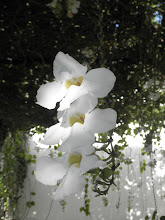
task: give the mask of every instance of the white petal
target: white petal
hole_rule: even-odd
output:
[[[57,111],[57,118],[61,123],[62,119],[63,115],[64,115],[65,111]]]
[[[83,146],[78,147],[80,146],[78,146],[72,149],[73,152],[75,152],[79,153],[83,156],[91,155],[95,150],[95,148],[91,145],[85,145]]]
[[[78,168],[76,168],[76,164],[73,164],[69,169],[67,174],[63,179],[56,191],[53,194],[53,198],[56,200],[63,200],[65,196],[70,196],[68,195],[74,194],[78,192],[82,191],[86,183],[85,177],[82,175],[80,175],[80,169]]]
[[[74,102],[71,105],[69,109],[66,109],[64,113],[62,118],[60,119],[61,125],[61,126],[65,128],[70,127],[69,118],[74,115],[78,113],[83,113],[84,115],[92,110],[97,106],[98,100],[97,98],[88,94],[84,95],[79,98]]]
[[[50,127],[49,127],[44,137],[44,140],[42,142],[43,144],[50,145],[54,145],[59,143],[60,139],[62,139],[66,137],[68,134],[69,136],[70,130],[70,128],[64,128],[60,126],[60,123],[58,123],[54,125]]]
[[[71,74],[70,77],[75,77],[82,76],[86,73],[87,69],[87,67],[82,65],[73,58],[67,54],[65,54],[62,52],[58,52],[58,53],[55,58],[53,65],[53,73],[57,81],[63,82],[69,77],[61,73],[67,73]]]
[[[90,155],[92,156],[83,156],[81,161],[80,166],[81,174],[83,174],[90,170],[97,168],[101,166],[105,166],[106,164],[107,163],[101,160],[99,160],[98,156],[94,155]]]
[[[98,99],[96,97],[89,94],[85,94],[75,101],[75,108],[82,113],[86,114],[86,113],[91,111],[96,107],[98,103]]]
[[[73,150],[74,148],[80,146],[90,145],[95,142],[95,140],[94,133],[89,132],[91,131],[86,130],[82,124],[76,123],[75,123],[71,129],[70,134],[62,143],[60,147],[60,150],[66,152],[74,151]]]
[[[88,94],[86,94],[80,97],[74,102],[71,104],[70,108],[66,110],[63,116],[62,124],[63,122],[62,126],[65,127],[67,126],[65,125],[63,125],[65,123],[69,120],[69,117],[77,113],[81,113],[85,114],[89,112],[94,109],[97,105],[98,103],[98,99],[95,97]]]
[[[95,150],[95,149],[92,145],[88,145],[80,146],[78,145],[74,148],[71,144],[67,146],[67,148],[66,152],[71,153],[71,154],[78,153],[82,155],[82,156],[87,155],[91,155]],[[63,151],[63,146],[61,146],[57,149],[60,151]]]
[[[77,86],[74,85],[70,86],[70,87],[67,92],[66,95],[60,103],[60,108],[59,106],[58,111],[62,111],[70,107],[70,104],[81,96],[88,93],[87,89],[80,86]]]
[[[96,108],[91,113],[87,114],[85,119],[86,119],[84,123],[85,128],[89,130],[94,133],[103,133],[115,128],[116,124],[117,115],[116,111],[110,108],[106,109],[102,109]]]
[[[85,75],[85,76],[83,81],[81,85],[87,87],[88,91],[94,95],[99,98],[105,97],[112,89],[114,86],[114,82],[115,84],[116,79],[115,75],[109,70],[105,68],[99,68],[91,70]]]
[[[56,107],[56,103],[60,101],[65,95],[66,94],[66,90],[63,85],[59,83],[54,81],[55,82],[52,82],[41,85],[42,86],[38,89],[36,98],[37,100],[37,104],[48,109],[54,109]]]
[[[69,168],[68,165],[65,154],[64,156],[57,158],[42,157],[38,159],[37,158],[36,167],[35,175],[37,180],[43,184],[48,185],[56,185],[58,180],[62,179],[67,172]]]

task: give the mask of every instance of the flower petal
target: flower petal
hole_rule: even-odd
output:
[[[84,66],[82,65],[73,58],[67,54],[65,54],[62,52],[58,52],[58,53],[55,58],[53,65],[53,73],[57,81],[64,82],[67,78],[68,80],[68,75],[65,75],[64,77],[63,73],[69,73],[70,75],[70,77],[75,77],[82,76],[86,73],[87,69],[87,66]]]
[[[54,109],[56,107],[56,103],[60,101],[65,95],[66,94],[66,90],[63,85],[59,83],[54,81],[55,82],[52,82],[41,85],[42,86],[38,89],[36,98],[37,100],[37,104],[48,109]]]
[[[91,155],[95,150],[95,148],[91,145],[76,146],[74,149],[72,145],[70,147],[68,144],[66,152],[67,151],[69,153],[74,154],[74,152],[77,153],[81,154],[82,156],[87,155]],[[61,145],[58,149],[59,151],[63,151],[63,145],[61,148]]]
[[[66,155],[65,155],[61,157],[54,159],[56,158],[50,158],[45,156],[38,159],[37,158],[36,167],[36,171],[34,172],[36,177],[37,181],[41,182],[42,184],[49,185],[56,185],[58,180],[62,179],[67,172],[69,168],[68,166],[67,159]]]
[[[70,196],[68,195],[74,194],[80,191],[82,191],[86,183],[85,177],[82,175],[80,175],[80,169],[76,167],[76,164],[73,164],[69,169],[67,174],[63,179],[56,191],[53,194],[53,198],[56,200],[63,200],[65,196]]]
[[[44,137],[44,140],[40,142],[44,143],[42,144],[51,145],[58,144],[60,140],[61,139],[65,138],[68,134],[69,136],[70,130],[70,128],[64,128],[60,126],[60,123],[58,123],[54,125],[50,127],[49,127]]]
[[[58,111],[62,111],[70,107],[70,104],[81,96],[83,96],[83,95],[88,93],[87,89],[80,86],[77,86],[74,85],[70,86],[70,87],[67,92],[66,95],[60,103],[60,108],[59,106]]]
[[[85,128],[89,130],[94,133],[103,133],[115,128],[116,124],[117,115],[116,111],[110,108],[104,109],[95,108],[91,113],[87,114],[85,119],[86,119],[84,123]]]
[[[101,166],[105,166],[106,164],[107,163],[101,160],[99,160],[98,156],[94,155],[89,155],[91,156],[83,156],[81,161],[80,166],[81,174],[83,174],[90,170],[97,168]]]
[[[95,148],[91,145],[85,145],[83,146],[78,147],[80,146],[75,147],[77,148],[72,149],[73,152],[76,152],[81,154],[83,158],[83,156],[88,156],[92,154],[95,150]]]
[[[95,97],[88,94],[86,94],[80,97],[74,102],[73,102],[68,110],[67,108],[65,112],[64,112],[62,120],[60,118],[60,121],[62,121],[61,125],[62,127],[66,127],[70,126],[69,121],[70,116],[73,116],[74,114],[81,113],[85,114],[91,111],[96,107],[98,103],[98,99]]]
[[[57,111],[57,118],[60,123],[62,120],[63,114],[64,116],[65,111]]]
[[[99,68],[91,70],[85,75],[85,76],[83,81],[81,85],[87,87],[88,91],[92,94],[99,98],[105,97],[112,89],[114,86],[114,82],[115,84],[116,79],[115,75],[109,70],[105,68]]]
[[[91,131],[86,130],[82,124],[76,123],[75,123],[71,129],[70,134],[66,139],[64,139],[59,149],[62,151],[67,152],[72,152],[75,147],[89,145],[95,142],[95,138],[94,133],[89,132]]]
[[[89,94],[85,94],[75,101],[75,105],[74,107],[80,112],[85,114],[91,111],[96,107],[98,103],[98,99],[94,96]]]

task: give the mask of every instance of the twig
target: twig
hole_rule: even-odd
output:
[[[52,198],[51,202],[48,214],[45,220],[48,220],[48,218],[50,214],[51,209],[53,204],[53,200]]]

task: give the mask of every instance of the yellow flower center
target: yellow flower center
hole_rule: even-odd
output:
[[[80,164],[82,157],[80,154],[74,155],[76,154],[70,154],[69,159],[68,157],[69,167],[73,164],[75,164],[78,169],[80,166]]]
[[[82,82],[83,78],[82,76],[80,77],[74,77],[71,79],[66,81],[65,84],[65,86],[68,90],[71,85],[80,86]]]
[[[85,115],[82,113],[77,113],[73,115],[69,118],[69,122],[71,127],[77,122],[83,124],[84,123]]]

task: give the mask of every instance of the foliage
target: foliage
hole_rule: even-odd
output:
[[[145,172],[146,168],[146,161],[145,160],[141,161],[140,172],[141,173],[143,173],[144,170]]]
[[[0,154],[1,159],[0,168],[0,208],[1,206],[0,212],[0,216],[3,217],[7,217],[8,214],[14,217],[14,211],[16,207],[18,200],[20,197],[20,190],[23,186],[24,180],[26,176],[27,168],[27,162],[25,156],[26,147],[27,143],[27,139],[26,134],[20,131],[16,131],[13,133],[9,133],[3,144],[2,151]]]
[[[112,142],[111,144],[111,148],[106,148],[109,146],[109,142],[108,144],[103,145],[103,147],[99,149],[99,151],[101,150],[105,152],[108,155],[106,159],[104,159],[106,162],[108,166],[102,169],[98,169],[93,172],[92,170],[91,172],[93,177],[92,182],[93,180],[94,187],[93,191],[97,193],[96,196],[105,195],[108,193],[109,189],[112,185],[115,185],[116,187],[115,180],[116,176],[120,175],[119,174],[119,170],[116,169],[120,166],[121,159],[120,157],[121,151],[120,153],[120,148],[119,146],[118,148],[116,144],[114,148],[112,145]]]
[[[87,182],[85,186],[84,202],[84,206],[80,208],[80,212],[85,211],[83,212],[87,215],[86,216],[90,215],[90,199],[88,197],[88,191],[89,183],[88,185],[89,180],[90,179],[86,178],[86,182]]]
[[[30,201],[26,202],[27,207],[32,208],[30,207],[35,206],[35,202],[33,201]]]
[[[60,204],[62,208],[63,213],[65,210],[65,208],[66,204],[67,204],[65,200],[61,200],[60,203]]]

